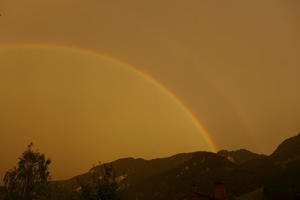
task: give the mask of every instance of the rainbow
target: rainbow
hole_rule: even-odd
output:
[[[0,48],[21,48],[19,47],[28,48],[50,48],[67,50],[72,51],[78,51],[82,53],[88,54],[100,57],[106,60],[117,64],[123,66],[129,70],[141,76],[148,81],[149,81],[163,92],[173,99],[176,103],[190,119],[196,127],[197,129],[200,133],[212,152],[217,152],[217,148],[215,144],[205,128],[204,127],[198,120],[190,109],[176,96],[166,87],[155,79],[149,75],[144,72],[139,70],[135,67],[104,54],[99,53],[95,51],[76,47],[65,46],[61,45],[45,44],[38,44],[24,43],[18,44],[20,43],[16,44],[4,44],[0,45]]]
[[[254,146],[254,151],[261,152],[265,151],[263,147],[263,145],[261,145],[260,140],[257,136],[259,136],[255,132],[250,123],[249,120],[242,110],[243,110],[239,105],[238,103],[234,103],[235,101],[228,93],[224,87],[222,87],[222,84],[219,84],[213,80],[210,81],[214,81],[214,85],[219,85],[219,87],[215,87],[214,89],[218,90],[219,93],[226,99],[228,104],[232,107],[232,110],[239,120],[239,121],[244,128],[245,130],[245,134],[252,143]]]

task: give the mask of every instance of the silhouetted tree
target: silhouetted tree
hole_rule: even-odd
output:
[[[118,187],[118,185],[116,181],[115,171],[113,170],[113,166],[108,164],[105,164],[103,165],[104,169],[103,178],[99,180],[98,192],[98,196],[100,200],[118,200],[120,199],[117,191]]]
[[[3,179],[7,193],[7,199],[16,200],[26,200],[43,199],[47,199],[47,195],[49,197],[49,193],[48,182],[50,178],[50,173],[48,169],[51,162],[50,159],[46,159],[45,155],[38,152],[32,149],[33,145],[31,142],[28,146],[27,150],[24,151],[17,164],[17,166],[8,171],[5,175]]]
[[[113,166],[108,164],[104,164],[103,166],[103,170],[100,177],[98,177],[96,172],[91,172],[93,173],[92,178],[92,183],[84,185],[81,185],[81,196],[83,200],[118,200],[120,199],[118,193],[117,188],[118,190],[118,185],[116,181],[116,178],[115,173],[113,169]]]

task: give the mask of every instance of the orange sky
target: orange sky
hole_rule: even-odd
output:
[[[63,50],[44,50],[17,47],[8,49],[2,47],[9,44],[28,43],[38,44],[43,43],[93,50],[134,66],[139,70],[145,72],[164,85],[187,106],[206,129],[219,149],[233,149],[244,148],[263,153],[270,153],[285,138],[297,134],[300,129],[300,95],[299,91],[300,57],[300,2],[296,0],[266,0],[230,1],[194,0],[188,1],[166,0],[162,1],[114,0],[47,0],[43,1],[35,0],[18,1],[14,0],[0,0],[0,7],[0,95],[0,125],[0,152],[1,160],[7,160],[6,164],[1,164],[0,174],[13,165],[16,159],[30,140],[34,140],[41,151],[45,151],[53,159],[54,178],[64,178],[83,172],[99,160],[106,161],[128,156],[135,156],[149,158],[174,154],[179,152],[210,149],[191,121],[173,99],[140,76],[125,68],[97,57],[78,52]],[[63,167],[69,163],[73,163],[67,173]]]

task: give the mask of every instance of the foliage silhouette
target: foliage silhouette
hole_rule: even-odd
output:
[[[103,165],[104,169],[104,173],[103,177],[99,182],[98,193],[98,197],[102,200],[119,200],[118,192],[117,191],[118,185],[116,181],[116,177],[115,173],[113,169],[113,166],[108,164],[105,164]]]
[[[50,191],[48,185],[50,177],[50,173],[48,169],[51,162],[51,160],[45,157],[45,155],[33,150],[33,145],[34,144],[30,143],[27,148],[19,158],[18,164],[6,173],[3,179],[6,191],[6,199],[11,200],[21,200],[50,199]]]
[[[81,196],[83,200],[120,200],[120,198],[118,194],[118,183],[116,182],[116,178],[114,170],[112,165],[106,164],[103,165],[103,170],[101,174],[102,175],[98,177],[96,173],[92,171],[93,175],[93,180],[91,184],[81,185]]]

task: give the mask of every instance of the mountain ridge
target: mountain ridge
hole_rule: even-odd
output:
[[[235,199],[238,197],[259,200],[258,198],[271,200],[279,199],[294,200],[300,197],[300,134],[293,137],[288,138],[278,145],[275,151],[271,155],[257,154],[245,149],[241,149],[233,151],[221,150],[216,153],[203,151],[199,151],[188,153],[181,153],[164,158],[159,158],[147,160],[140,158],[123,158],[107,163],[101,164],[92,168],[87,172],[66,180],[52,181],[50,185],[58,200],[69,199],[76,200],[80,200],[79,194],[82,186],[90,183],[94,180],[95,176],[100,178],[103,174],[103,170],[104,164],[111,164],[115,170],[116,180],[119,184],[119,192],[124,200],[149,200],[180,199],[189,193],[194,192],[209,196],[212,192],[212,187],[215,182],[220,181],[224,183],[227,187],[230,199]]]

